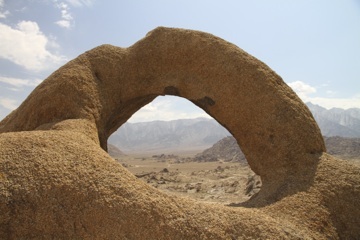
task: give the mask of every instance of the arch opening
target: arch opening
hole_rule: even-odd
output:
[[[189,196],[197,200],[215,202],[226,204],[244,202],[259,191],[261,186],[261,178],[253,172],[247,162],[246,158],[236,140],[224,127],[200,108],[188,100],[180,97],[168,95],[158,97],[140,109],[125,123],[108,138],[108,150],[109,154],[136,176],[150,185],[170,194]]]
[[[230,131],[242,148],[253,171],[262,177],[263,182],[283,182],[290,178],[303,178],[310,173],[304,173],[304,164],[313,166],[316,158],[312,155],[325,151],[325,147],[318,127],[312,117],[310,112],[292,90],[283,81],[279,76],[263,63],[237,47],[221,39],[206,33],[177,29],[170,29],[160,27],[147,34],[145,38],[126,49],[109,46],[101,46],[86,53],[87,58],[92,60],[92,71],[99,73],[98,77],[103,83],[100,96],[111,96],[111,99],[105,99],[106,108],[101,109],[101,118],[97,123],[98,130],[101,146],[106,150],[106,139],[136,111],[160,95],[173,95],[186,98],[205,111]]]

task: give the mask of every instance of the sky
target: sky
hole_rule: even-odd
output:
[[[328,109],[335,107],[347,109],[354,107],[360,108],[360,0],[292,0],[262,0],[250,1],[236,0],[232,1],[226,0],[221,1],[203,0],[189,1],[149,0],[101,0],[0,0],[0,120],[19,106],[35,87],[54,71],[67,62],[88,50],[102,44],[110,44],[122,47],[127,47],[144,37],[146,33],[159,26],[183,28],[208,32],[231,42],[262,61],[280,75],[283,79],[300,97],[305,102],[312,102]],[[157,98],[133,115],[129,122],[136,122],[157,120],[170,120],[182,118],[207,117],[204,112],[185,99],[166,96]]]

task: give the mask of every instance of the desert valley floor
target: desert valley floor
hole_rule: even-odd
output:
[[[185,197],[189,197],[201,201],[221,203],[226,205],[244,202],[260,190],[261,184],[261,180],[259,176],[255,175],[248,165],[237,162],[227,162],[223,161],[207,162],[194,162],[189,154],[181,156],[169,154],[170,155],[162,154],[149,156],[148,155],[130,155],[118,157],[115,159],[136,176],[150,185],[169,194],[173,194]],[[349,159],[343,161],[350,161],[360,166],[360,159]]]

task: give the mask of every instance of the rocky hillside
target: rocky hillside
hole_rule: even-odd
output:
[[[165,150],[171,150],[175,151],[185,149],[202,150],[212,146],[214,143],[223,138],[231,134],[217,122],[214,119],[200,118],[194,119],[185,119],[170,121],[159,121],[135,123],[126,123],[108,139],[110,143],[116,146],[126,153],[139,152],[149,152],[158,153],[165,152]]]
[[[226,162],[239,162],[246,163],[246,159],[244,155],[238,145],[237,142],[234,137],[230,136],[229,136],[222,139],[213,145],[212,147],[205,150],[201,153],[197,154],[194,159],[196,161],[202,162],[211,161],[218,161],[220,160]]]
[[[205,150],[201,153],[197,154],[193,160],[201,162],[210,161],[214,161],[237,162],[246,163],[246,159],[244,155],[238,145],[234,137],[229,136],[220,140],[216,143],[210,148]],[[345,159],[360,159],[360,139],[358,138],[329,137],[324,137],[325,143],[327,148],[327,152],[331,154],[339,157]]]
[[[115,146],[111,144],[108,144],[108,151],[109,155],[113,157],[113,158],[117,158],[125,155],[120,149]]]
[[[345,159],[360,159],[360,138],[346,138],[340,137],[336,136],[338,137],[324,137],[325,143],[327,148],[327,152],[331,154],[339,157]]]

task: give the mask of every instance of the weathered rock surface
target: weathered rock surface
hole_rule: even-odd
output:
[[[23,103],[0,123],[0,239],[38,238],[91,239],[249,239],[313,238],[324,239],[335,238],[354,239],[360,237],[360,169],[326,154],[323,140],[318,127],[308,109],[279,76],[263,63],[228,42],[206,33],[178,29],[156,28],[143,39],[126,49],[107,45],[100,46],[81,55],[59,69],[35,89]],[[164,194],[137,179],[106,153],[107,138],[136,111],[159,95],[165,94],[180,96],[188,99],[206,111],[231,132],[241,147],[251,168],[261,177],[263,184],[259,193],[249,201],[236,207],[200,203]]]

